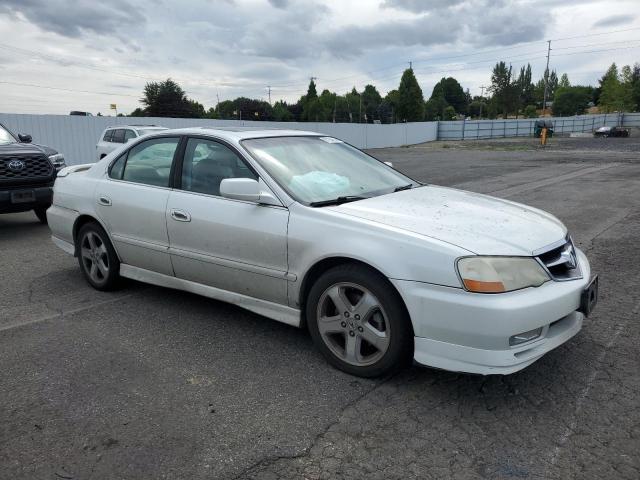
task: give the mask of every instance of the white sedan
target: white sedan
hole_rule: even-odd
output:
[[[597,277],[593,277],[587,257],[575,248],[565,226],[552,215],[524,205],[479,194],[420,183],[338,139],[309,132],[279,130],[209,129],[167,130],[138,139],[94,164],[68,167],[59,172],[48,217],[54,243],[76,258],[89,285],[101,290],[113,289],[121,277],[191,292],[232,303],[276,320],[308,329],[317,347],[331,364],[347,372],[366,377],[385,374],[411,361],[448,370],[484,374],[508,374],[522,369],[575,335],[597,300]]]

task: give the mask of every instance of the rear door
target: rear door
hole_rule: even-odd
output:
[[[96,191],[97,212],[106,225],[122,262],[127,264],[167,275],[174,275],[168,252],[168,239],[165,215],[167,203],[170,192],[172,167],[181,137],[172,136],[149,139],[137,144],[123,153],[111,166],[107,177],[100,182]]]
[[[177,174],[178,184],[169,196],[166,219],[170,242],[171,259],[177,277],[256,298],[283,304],[287,304],[287,230],[289,211],[284,207],[268,206],[221,197],[219,192],[220,182],[226,178],[247,178],[258,179],[257,175],[241,156],[231,147],[211,139],[193,137],[186,144],[181,169]],[[262,184],[263,190],[268,190],[268,186]]]

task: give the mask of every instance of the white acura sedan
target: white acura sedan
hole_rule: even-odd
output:
[[[331,364],[349,373],[367,377],[385,374],[413,359],[420,364],[455,371],[483,374],[508,374],[524,368],[576,334],[597,300],[597,281],[584,254],[574,246],[565,226],[551,214],[516,203],[470,192],[419,183],[340,140],[315,133],[298,131],[195,128],[165,131],[136,139],[94,164],[68,167],[59,172],[54,188],[53,206],[47,212],[54,243],[77,259],[88,284],[100,290],[113,289],[121,277],[187,291],[229,302],[287,324],[307,327],[317,347]]]

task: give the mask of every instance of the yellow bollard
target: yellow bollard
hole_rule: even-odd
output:
[[[541,145],[546,145],[547,133],[547,128],[545,127],[543,127],[541,131]]]

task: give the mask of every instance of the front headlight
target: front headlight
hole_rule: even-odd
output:
[[[526,257],[503,257],[477,256],[458,259],[457,268],[465,290],[478,293],[502,293],[529,287],[537,287],[550,280],[549,275],[534,258]]]
[[[60,169],[66,165],[65,162],[64,156],[62,154],[58,153],[59,154],[50,155],[48,158],[49,160],[55,168],[59,170]]]

